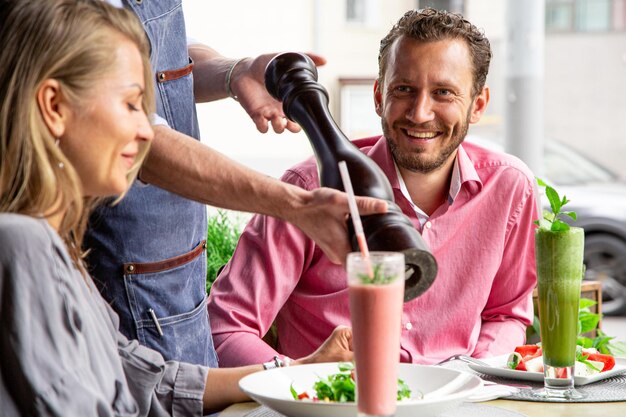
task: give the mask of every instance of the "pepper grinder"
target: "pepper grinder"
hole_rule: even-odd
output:
[[[363,227],[368,247],[374,251],[399,251],[405,254],[406,272],[404,301],[409,301],[424,293],[433,283],[437,273],[437,263],[418,231],[395,203],[392,188],[386,176],[377,164],[364,154],[343,134],[330,114],[328,107],[328,93],[318,81],[316,66],[309,57],[302,54],[289,52],[278,55],[268,64],[265,74],[266,88],[273,97],[282,102],[285,115],[291,120],[299,124],[306,134],[313,148],[317,163],[320,182],[322,186],[344,191],[337,162],[345,161],[352,181],[355,194],[359,196],[368,196],[386,200],[388,205],[388,213],[362,216]],[[359,250],[352,222],[348,221],[349,237],[353,251]]]

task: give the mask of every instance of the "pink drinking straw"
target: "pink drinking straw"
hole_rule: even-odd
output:
[[[338,165],[344,188],[348,196],[348,201],[354,228],[357,240],[368,274],[371,279],[374,276],[369,256],[369,252],[365,238],[361,220],[358,210],[354,193],[346,163],[345,161],[340,161]]]

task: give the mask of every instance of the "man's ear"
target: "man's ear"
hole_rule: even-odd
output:
[[[378,79],[376,79],[374,85],[374,94],[375,110],[378,115],[382,117],[382,93],[381,89],[382,87],[379,83]]]
[[[485,86],[479,94],[473,100],[471,112],[470,123],[476,123],[479,121],[486,110],[490,97],[490,91],[488,86]]]
[[[53,137],[58,138],[62,136],[65,131],[68,114],[69,109],[62,94],[60,83],[54,79],[46,79],[41,84],[36,96],[39,109],[45,123]]]

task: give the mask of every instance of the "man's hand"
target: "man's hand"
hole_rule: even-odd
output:
[[[297,360],[293,361],[294,365],[310,363],[335,362],[344,362],[353,360],[352,341],[352,332],[350,327],[340,325],[336,327],[328,339],[314,352],[312,354]]]
[[[266,66],[277,54],[266,54],[253,58],[247,58],[238,63],[233,71],[230,84],[232,93],[237,96],[239,102],[252,119],[259,131],[265,134],[268,130],[268,121],[272,126],[273,130],[277,133],[282,133],[286,129],[294,133],[300,132],[300,128],[297,124],[287,119],[283,113],[282,104],[271,96],[266,90],[264,79]],[[317,66],[325,65],[326,61],[323,57],[310,53],[306,53]]]
[[[308,236],[315,241],[320,248],[334,264],[343,264],[348,253],[352,251],[348,238],[347,222],[349,211],[348,198],[347,194],[330,188],[318,188],[310,192],[303,206],[288,213],[286,220],[296,225]],[[381,214],[387,212],[387,203],[383,200],[367,197],[356,197],[357,206],[361,215]]]

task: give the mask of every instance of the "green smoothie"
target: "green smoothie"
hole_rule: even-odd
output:
[[[538,228],[535,235],[536,262],[539,297],[539,314],[544,363],[554,367],[564,367],[574,365],[577,333],[580,287],[583,274],[584,232],[582,228],[573,227],[565,231],[552,231]]]

